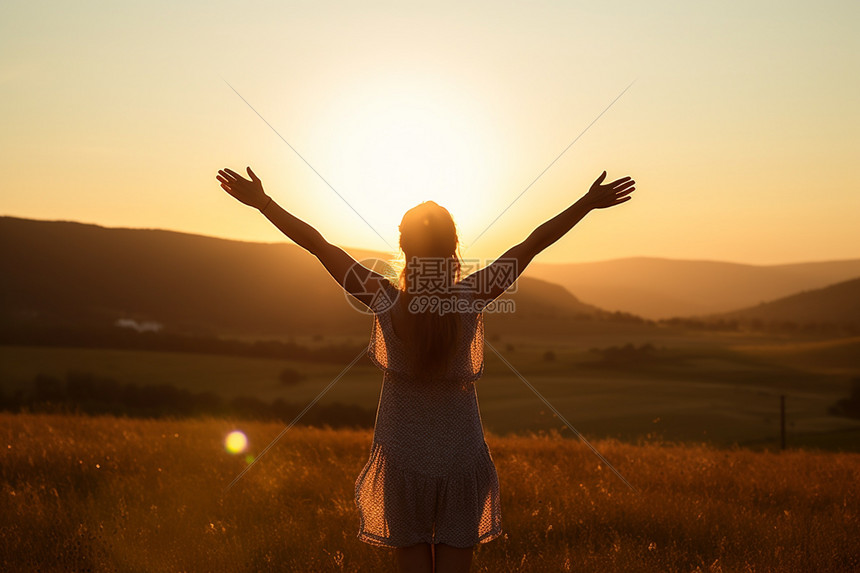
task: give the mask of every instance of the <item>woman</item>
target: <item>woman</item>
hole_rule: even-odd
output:
[[[248,166],[249,180],[229,169],[219,170],[217,178],[224,190],[243,203],[257,209],[293,241],[313,254],[344,289],[371,309],[374,315],[369,356],[385,372],[369,459],[356,481],[355,500],[360,516],[359,538],[369,544],[395,549],[400,570],[414,572],[468,572],[474,546],[494,539],[502,533],[498,477],[483,434],[474,383],[483,373],[483,308],[509,288],[536,255],[558,240],[592,210],[606,208],[628,201],[636,183],[629,176],[604,185],[605,170],[585,195],[560,214],[538,227],[524,240],[488,266],[461,279],[456,226],[448,211],[433,202],[423,203],[405,213],[400,226],[400,246],[406,261],[397,287],[382,275],[364,267],[340,248],[327,242],[318,231],[281,208],[264,192],[261,181]]]

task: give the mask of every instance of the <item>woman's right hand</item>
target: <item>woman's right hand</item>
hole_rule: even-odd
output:
[[[604,171],[595,181],[587,193],[582,199],[583,203],[591,209],[600,209],[618,205],[631,199],[630,195],[635,189],[635,181],[628,176],[619,179],[607,184],[602,184],[606,176],[606,171]]]
[[[264,191],[260,180],[248,166],[247,171],[251,179],[247,180],[237,173],[228,168],[218,171],[216,178],[220,183],[222,188],[235,198],[244,204],[253,207],[257,209],[261,209],[267,205],[269,198]]]

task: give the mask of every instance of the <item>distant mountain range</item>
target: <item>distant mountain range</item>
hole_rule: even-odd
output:
[[[860,259],[765,266],[748,265],[724,262],[677,260],[654,258],[629,258],[589,263],[550,264],[534,263],[526,270],[525,275],[561,284],[583,300],[610,311],[620,310],[652,319],[708,315],[733,311],[809,290],[860,277]]]
[[[0,217],[0,318],[7,324],[123,325],[131,328],[203,334],[277,337],[322,334],[367,335],[371,317],[356,311],[340,288],[311,254],[290,243],[251,243],[162,230],[109,228],[83,223]],[[524,325],[534,329],[539,321],[583,318],[621,323],[638,318],[610,313],[618,311],[654,318],[698,315],[803,322],[860,322],[857,310],[860,281],[843,282],[860,275],[860,260],[757,267],[730,263],[638,258],[602,262],[558,265],[533,264],[518,282],[516,291],[505,296],[516,301],[516,316],[494,316],[489,319],[501,330],[519,331]],[[369,251],[351,251],[359,259],[375,255]],[[821,292],[800,292],[827,286]]]

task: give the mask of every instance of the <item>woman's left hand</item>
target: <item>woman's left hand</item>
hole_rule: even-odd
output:
[[[628,176],[619,179],[607,184],[602,184],[606,176],[606,171],[604,171],[594,182],[588,192],[582,199],[585,204],[590,208],[595,209],[605,208],[620,204],[631,199],[630,195],[635,189],[635,181]]]
[[[251,179],[247,180],[237,173],[228,168],[218,171],[216,178],[220,183],[222,188],[235,198],[244,204],[259,209],[263,208],[268,202],[269,198],[263,190],[261,181],[248,166],[247,171]]]

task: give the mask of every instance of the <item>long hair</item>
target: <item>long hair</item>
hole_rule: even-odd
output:
[[[400,275],[400,285],[402,293],[399,299],[405,317],[408,330],[406,338],[407,349],[416,372],[428,375],[444,373],[452,361],[461,328],[461,316],[450,308],[445,309],[444,304],[454,293],[454,286],[460,279],[461,262],[458,252],[458,237],[453,219],[447,210],[432,201],[427,201],[407,211],[400,224],[400,246],[405,258],[405,265]]]

